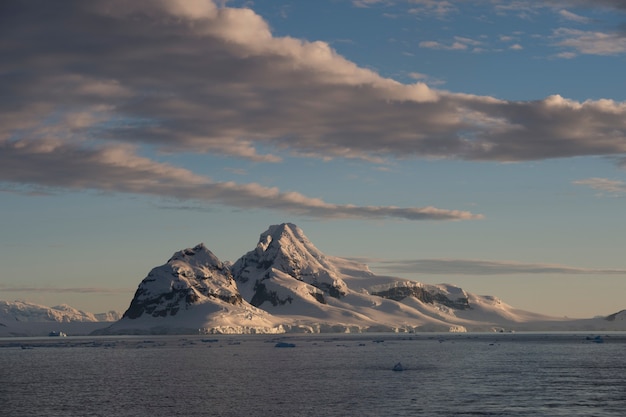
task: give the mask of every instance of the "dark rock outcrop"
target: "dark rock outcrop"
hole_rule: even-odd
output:
[[[401,301],[408,297],[413,297],[425,303],[430,304],[438,303],[448,307],[460,310],[465,310],[471,308],[467,297],[458,297],[454,299],[451,299],[441,292],[430,292],[425,288],[416,284],[395,286],[388,289],[374,292],[370,294],[395,301]]]
[[[202,302],[208,298],[218,299],[230,304],[240,304],[243,300],[228,268],[212,253],[202,243],[192,248],[188,248],[175,253],[164,265],[154,268],[140,284],[123,318],[134,319],[138,318],[145,314],[155,317],[175,316],[181,309],[186,309],[191,305]]]

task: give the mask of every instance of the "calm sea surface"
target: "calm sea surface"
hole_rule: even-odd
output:
[[[599,340],[590,340],[598,334],[448,334],[388,335],[224,336],[151,336],[80,338],[0,339],[0,415],[4,417],[23,416],[149,416],[290,416],[622,416],[626,415],[626,333],[608,333]],[[402,362],[404,372],[391,371],[396,362]],[[275,347],[277,342],[289,342],[296,347]]]

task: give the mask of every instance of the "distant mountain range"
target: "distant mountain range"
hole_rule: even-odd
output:
[[[0,335],[32,335],[53,330],[52,325],[75,326],[76,333],[111,334],[212,334],[356,332],[380,332],[549,331],[579,331],[626,330],[626,310],[604,317],[574,320],[551,317],[517,309],[492,296],[479,296],[449,284],[431,285],[401,278],[375,275],[364,264],[341,258],[325,255],[316,248],[295,224],[286,223],[272,226],[261,235],[255,249],[247,253],[232,264],[221,261],[202,244],[176,252],[165,264],[152,269],[139,285],[129,307],[121,318],[114,312],[96,315],[77,310],[65,305],[50,308],[22,302],[0,302]]]
[[[69,322],[107,322],[120,320],[121,316],[118,312],[112,311],[105,313],[91,313],[78,310],[68,305],[64,304],[52,307],[48,307],[36,304],[20,301],[11,302],[5,301],[0,301],[0,320],[16,321],[23,322],[45,322],[45,321],[62,323]]]
[[[22,301],[0,301],[0,337],[7,336],[32,336],[45,335],[52,331],[60,331],[85,334],[107,325],[120,319],[122,314],[114,311],[96,314],[85,312],[64,304],[59,306],[49,307]]]
[[[622,311],[605,318],[574,320],[546,316],[513,308],[496,297],[475,295],[453,285],[429,285],[410,280],[373,274],[366,265],[345,259],[326,255],[319,251],[295,224],[286,223],[272,226],[261,235],[255,249],[245,254],[233,264],[222,262],[202,244],[177,252],[163,265],[154,268],[140,284],[127,310],[119,321],[97,333],[101,334],[194,333],[375,332],[574,330],[626,330],[626,312]]]

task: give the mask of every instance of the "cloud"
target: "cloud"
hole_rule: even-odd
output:
[[[626,3],[622,0],[562,0],[546,2],[540,2],[532,0],[522,0],[499,2],[501,1],[486,0],[484,1],[478,0],[479,3],[492,3],[497,13],[517,12],[523,18],[534,15],[542,9],[552,9],[558,13],[561,17],[569,20],[578,21],[586,24],[585,17],[577,15],[564,9],[568,7],[574,8],[595,9],[610,9],[619,11],[626,10]]]
[[[562,52],[555,55],[557,58],[566,59],[572,59],[579,55],[573,52]]]
[[[499,261],[456,259],[420,259],[414,260],[380,261],[376,263],[378,267],[392,273],[410,273],[448,275],[502,275],[525,274],[593,274],[626,275],[626,270],[620,269],[602,269],[571,267],[557,264],[542,264],[524,263],[512,261]]]
[[[0,24],[3,29],[0,96],[0,142],[3,154],[0,176],[4,182],[82,189],[92,188],[197,199],[240,207],[273,208],[316,215],[411,218],[448,216],[430,209],[364,208],[332,204],[253,184],[215,183],[188,170],[138,157],[138,149],[145,146],[167,152],[207,152],[269,163],[281,163],[280,155],[291,154],[315,158],[350,158],[371,161],[393,158],[445,158],[488,161],[521,161],[589,155],[622,156],[626,151],[626,103],[603,100],[578,102],[556,95],[533,101],[511,101],[434,89],[422,82],[403,84],[361,67],[338,54],[327,43],[274,36],[264,19],[251,10],[215,6],[213,2],[125,1],[113,0],[96,2],[73,1],[5,2]],[[458,37],[448,44],[426,43],[422,47],[469,48],[479,41]],[[581,38],[575,33],[562,31],[558,42]]]
[[[591,8],[596,8],[601,7],[613,9],[618,10],[626,10],[626,3],[622,0],[563,0],[562,3],[571,5],[572,6]]]
[[[626,193],[626,182],[618,180],[613,180],[605,178],[590,178],[586,179],[574,181],[573,180],[573,184],[587,186],[591,188],[596,190],[603,191],[615,194],[621,194]]]
[[[416,80],[427,79],[429,78],[429,76],[425,74],[416,72],[412,72],[408,74],[410,77]]]
[[[575,20],[580,19],[581,23],[585,23],[582,16],[578,16],[564,9],[566,7],[592,9],[610,9],[619,11],[626,10],[626,3],[622,0],[562,0],[546,2],[539,2],[535,0],[522,0],[508,1],[486,0],[475,0],[471,2],[471,7],[486,5],[491,5],[497,13],[504,14],[511,12],[516,12],[520,18],[527,18],[535,14],[542,9],[553,9],[565,18],[569,20]],[[352,0],[353,5],[360,7],[367,7],[378,4],[382,4],[388,6],[405,3],[409,6],[412,13],[441,17],[445,17],[452,13],[459,13],[459,9],[457,5],[461,6],[467,3],[465,0],[451,0],[447,1],[429,0]]]
[[[578,15],[567,10],[563,9],[559,11],[559,15],[564,19],[571,21],[573,21],[579,23],[589,23],[590,19],[586,17]]]
[[[429,85],[441,85],[445,84],[445,81],[441,79],[436,78],[426,74],[415,72],[411,72],[406,75],[411,78],[415,80],[420,80],[428,84]]]
[[[553,36],[556,46],[573,49],[582,54],[595,55],[617,55],[626,53],[626,36],[619,32],[608,33],[592,31],[587,31],[565,28],[560,28],[554,31]]]
[[[467,45],[461,42],[456,41],[451,43],[447,45],[436,41],[422,41],[418,43],[420,48],[434,49],[445,50],[464,50],[469,49]]]
[[[450,14],[458,12],[458,8],[453,5],[454,1],[426,0],[410,0],[409,2],[410,6],[409,13],[421,16],[435,16],[439,18],[444,18]]]
[[[451,41],[447,44],[436,41],[422,41],[418,44],[420,48],[434,49],[443,50],[466,50],[471,48],[475,51],[484,43],[467,37],[455,36],[453,41]]]
[[[372,219],[391,218],[411,220],[460,220],[479,219],[483,216],[464,211],[439,209],[434,207],[406,208],[383,206],[359,206],[328,203],[320,199],[307,197],[297,192],[282,192],[275,188],[268,188],[255,183],[239,184],[232,182],[214,182],[208,177],[197,175],[188,170],[136,155],[135,149],[128,145],[117,145],[90,149],[57,142],[40,140],[35,142],[20,141],[0,143],[0,181],[18,184],[35,184],[39,186],[67,188],[78,190],[101,190],[113,192],[131,193],[205,202],[246,209],[263,209],[280,210],[289,213],[320,218],[345,218]]]

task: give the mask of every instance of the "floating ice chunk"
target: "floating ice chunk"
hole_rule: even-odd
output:
[[[280,348],[292,348],[296,346],[296,345],[292,343],[283,342],[279,342],[277,343],[276,343],[275,347]]]

